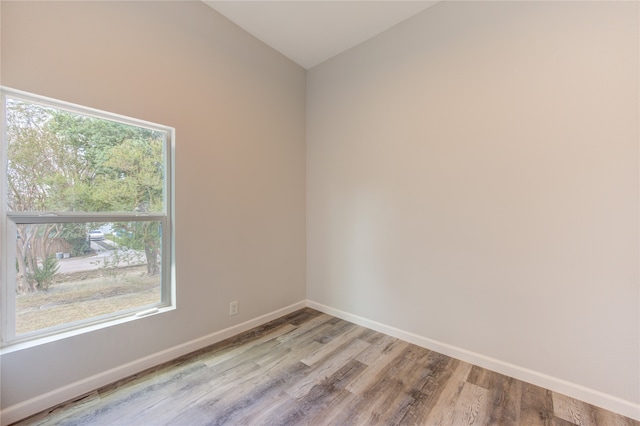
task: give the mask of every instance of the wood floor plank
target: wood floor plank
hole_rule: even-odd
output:
[[[320,341],[335,324],[329,324],[326,320],[318,324],[314,327],[309,328],[303,324],[299,328],[277,338],[282,344],[277,349],[255,361],[264,368],[265,374],[272,375],[278,371],[282,367],[292,363],[298,362],[313,353],[319,350],[323,345]]]
[[[411,350],[405,350],[402,355],[391,359],[389,366],[390,368],[383,372],[397,387],[396,391],[391,394],[388,398],[385,398],[385,405],[378,410],[372,419],[377,424],[410,424],[415,423],[416,414],[415,409],[423,404],[428,396],[424,391],[424,384],[428,381],[428,377],[431,373],[429,369],[406,356]]]
[[[111,426],[198,425],[313,425],[426,425],[556,425],[640,426],[639,422],[593,406],[373,331],[311,309],[305,308],[170,362],[151,368],[19,422],[21,426],[46,425]]]
[[[375,352],[377,353],[376,362],[372,362],[370,357],[371,352],[364,356],[358,355],[355,359],[366,364],[363,360],[368,361],[368,368],[348,385],[346,389],[351,392],[357,394],[361,393],[374,381],[381,371],[387,368],[389,363],[393,361],[397,357],[410,345],[406,342],[396,340],[383,347],[377,347]]]
[[[283,343],[287,343],[304,335],[310,333],[317,334],[321,333],[333,326],[328,321],[334,318],[326,314],[321,314],[299,325],[294,329],[276,338]]]
[[[177,393],[186,387],[191,391],[200,387],[212,388],[211,377],[207,376],[208,370],[204,364],[200,363],[186,365],[178,375],[158,375],[155,380],[146,380],[139,383],[132,383],[130,387],[132,392],[126,394],[119,392],[111,392],[107,395],[101,396],[102,404],[98,407],[85,413],[70,423],[98,425],[112,425],[136,418],[156,407],[165,407],[168,401],[173,401]],[[190,398],[194,393],[187,392],[182,394]]]
[[[468,382],[488,389],[492,387],[493,380],[495,380],[494,373],[489,370],[477,366],[473,366],[468,376],[467,380]]]
[[[489,393],[490,401],[493,405],[489,411],[488,422],[492,424],[519,424],[521,408],[522,382],[512,378],[500,375],[500,379],[497,385],[493,388],[489,389]]]
[[[411,410],[407,413],[406,420],[411,423],[416,424],[424,424],[429,414],[436,406],[446,388],[448,383],[452,380],[453,374],[457,371],[457,367],[460,361],[432,351],[428,351],[428,355],[421,361],[428,361],[423,363],[418,360],[417,364],[423,367],[420,376],[420,381],[415,382],[413,395],[415,400],[411,405]]]
[[[596,425],[619,426],[629,426],[639,424],[631,419],[609,411],[600,409],[594,406],[558,393],[553,392],[552,397],[555,417],[562,419],[575,425]]]
[[[330,386],[336,389],[344,389],[357,377],[363,373],[368,367],[364,364],[352,357],[342,368],[332,375],[326,378],[321,384],[324,386]]]
[[[543,388],[527,383],[522,383],[522,390],[521,406],[520,419],[520,425],[527,426],[541,425],[550,426],[554,424],[554,414],[552,392]]]
[[[591,426],[592,424],[586,404],[574,399],[557,393],[553,393],[552,398],[553,399],[554,413],[557,417],[567,421],[575,425],[584,426]]]
[[[348,330],[358,327],[357,325],[347,322],[338,320],[334,318],[326,322],[331,326],[330,329],[321,336],[318,337],[318,341],[323,344],[329,343],[333,339],[342,335]]]
[[[461,361],[454,370],[450,378],[445,385],[434,407],[426,413],[423,419],[424,423],[428,425],[449,425],[453,424],[451,418],[452,412],[451,407],[455,406],[468,376],[472,368],[471,364]]]
[[[213,424],[217,425],[236,424],[256,407],[260,406],[264,403],[272,403],[280,397],[290,382],[295,382],[306,376],[309,367],[299,362],[292,365],[277,378],[271,380],[265,376],[257,376],[252,378],[249,383],[228,389],[223,392],[216,392],[209,395],[205,395],[196,403],[181,412],[170,420],[169,424],[181,425],[186,424]]]
[[[324,412],[328,407],[337,404],[342,398],[348,398],[350,393],[344,390],[344,386],[364,369],[365,365],[352,359],[345,364],[340,370],[324,379],[321,383],[315,385],[302,397],[297,399],[292,403],[293,398],[289,401],[281,400],[279,404],[273,404],[269,407],[264,407],[264,410],[257,409],[251,411],[259,413],[258,415],[251,415],[242,419],[242,423],[253,424],[276,424],[283,422],[282,424],[306,424],[309,418],[313,418]],[[295,423],[290,423],[295,419]]]
[[[489,390],[467,382],[463,386],[462,390],[458,399],[450,411],[451,415],[444,424],[457,425],[482,425],[487,424],[486,416],[487,412],[486,407],[489,402]]]
[[[519,423],[521,408],[522,382],[517,380],[489,370],[480,367],[474,366],[469,375],[468,382],[475,384],[486,389],[490,392],[491,414],[487,421],[492,424],[515,424]]]
[[[363,425],[368,424],[373,425],[380,424],[379,418],[381,414],[385,412],[397,396],[400,383],[395,379],[390,376],[382,376],[378,382],[361,395],[356,404],[350,407],[334,419],[334,424],[351,425]]]
[[[320,316],[332,318],[328,315],[314,309],[304,308],[291,313],[276,320],[277,321],[281,321],[281,323],[286,323],[291,324],[297,326],[313,321],[313,319]]]
[[[345,423],[343,420],[346,414],[347,416],[362,402],[363,396],[355,395],[345,390],[342,390],[338,397],[335,398],[322,412],[317,414],[314,416],[305,417],[301,423],[301,425],[315,426],[319,425],[336,426],[355,425],[355,423]]]
[[[298,362],[302,359],[322,346],[321,344],[316,341],[311,341],[307,343],[298,345],[287,350],[279,351],[275,351],[269,356],[262,357],[258,362],[263,368],[263,373],[271,377],[278,374],[278,373],[282,368],[286,368],[293,363]]]
[[[289,324],[285,324],[277,328],[270,333],[266,333],[262,336],[242,346],[231,348],[223,352],[222,351],[204,359],[203,361],[210,367],[227,362],[227,365],[233,365],[234,362],[240,358],[245,358],[252,355],[256,352],[255,348],[261,348],[268,351],[270,347],[275,347],[281,343],[276,338],[295,329],[295,326]]]
[[[554,417],[553,420],[553,426],[575,426],[575,424],[571,422],[565,420],[558,417]]]
[[[446,381],[451,371],[446,372],[448,363],[457,361],[439,354],[427,351],[429,362],[422,360],[418,362],[413,345],[409,345],[400,355],[390,360],[386,368],[380,370],[375,380],[369,382],[370,386],[361,393],[362,398],[350,416],[344,417],[341,421],[346,424],[425,424],[420,423],[425,411],[436,401],[442,388],[442,383]]]
[[[337,372],[343,365],[370,345],[370,343],[357,339],[347,344],[343,344],[340,352],[330,357],[323,357],[324,362],[318,363],[313,363],[313,366],[305,378],[296,383],[287,390],[287,393],[294,398],[299,398],[303,396],[317,383],[325,378],[330,376]],[[302,360],[303,364],[310,365],[306,361],[309,357]],[[310,357],[315,360],[315,356]]]
[[[325,344],[316,351],[312,353],[300,361],[306,364],[306,365],[311,366],[327,358],[342,346],[354,339],[358,338],[361,333],[365,330],[361,327],[355,325]],[[370,344],[363,341],[365,343],[367,348]]]
[[[375,362],[381,354],[388,352],[393,345],[399,340],[393,337],[377,333],[374,337],[367,341],[372,344],[369,348],[358,355],[357,360],[367,365],[369,365]]]
[[[432,364],[434,356],[439,358],[440,354],[438,354],[427,349],[412,344],[408,346],[407,351],[403,355],[403,357],[418,364],[425,365]]]

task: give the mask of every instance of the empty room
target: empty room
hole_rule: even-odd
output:
[[[0,1],[2,120],[0,159],[0,424],[47,424],[267,424],[448,425],[471,424],[639,425],[640,419],[640,1]]]

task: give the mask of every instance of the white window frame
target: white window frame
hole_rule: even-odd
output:
[[[84,332],[175,309],[175,273],[173,217],[174,213],[173,192],[175,187],[174,180],[174,144],[175,132],[174,128],[70,103],[0,86],[0,242],[0,307],[1,311],[0,348],[7,348],[19,343],[37,341],[42,338],[65,336],[79,332]],[[87,116],[139,127],[163,133],[165,137],[164,154],[165,168],[163,212],[56,212],[8,212],[8,191],[7,171],[8,165],[6,123],[6,97]],[[161,246],[161,301],[153,305],[149,305],[35,331],[19,335],[15,335],[16,315],[16,270],[10,264],[15,257],[15,237],[18,224],[117,222],[136,222],[160,222],[162,227]]]

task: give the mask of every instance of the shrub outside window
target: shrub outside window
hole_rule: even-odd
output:
[[[160,308],[173,306],[172,274],[171,161],[173,129],[163,126],[4,88],[2,92],[2,133],[0,190],[2,310],[2,346],[125,317],[157,312]]]

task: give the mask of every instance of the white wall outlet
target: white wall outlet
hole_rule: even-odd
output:
[[[229,314],[230,316],[237,315],[238,313],[238,301],[232,301],[229,306]]]

